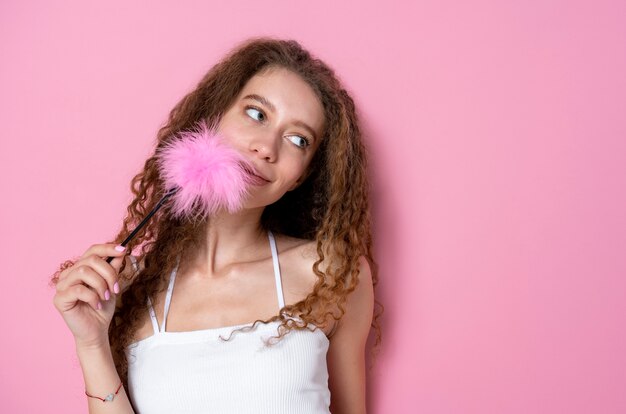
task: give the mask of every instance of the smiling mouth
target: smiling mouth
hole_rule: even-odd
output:
[[[270,181],[260,176],[249,166],[245,164],[241,164],[245,172],[253,179],[253,183],[256,184],[266,184],[270,182]]]

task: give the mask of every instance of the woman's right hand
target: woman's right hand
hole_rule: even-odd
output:
[[[88,249],[74,265],[61,272],[56,287],[56,293],[53,300],[54,305],[61,314],[73,335],[77,346],[84,347],[96,347],[108,345],[108,328],[114,313],[116,305],[116,294],[121,292],[119,277],[119,270],[124,260],[126,251],[117,251],[114,244],[95,244]],[[114,257],[110,264],[106,262],[107,257]]]

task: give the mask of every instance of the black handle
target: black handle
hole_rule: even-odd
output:
[[[126,246],[127,244],[139,231],[158,210],[168,198],[177,192],[180,188],[173,188],[167,192],[152,210],[142,221],[126,238],[121,244],[121,246]],[[113,257],[108,257],[106,261],[109,263],[115,258]]]

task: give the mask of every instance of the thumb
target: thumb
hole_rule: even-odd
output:
[[[126,255],[125,253],[124,255],[115,257],[114,258],[110,263],[110,264],[116,271],[119,274],[123,261],[124,262]]]

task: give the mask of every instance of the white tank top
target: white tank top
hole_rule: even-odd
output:
[[[229,337],[234,329],[253,325],[247,324],[185,332],[166,332],[166,324],[178,263],[171,273],[165,301],[163,320],[160,329],[150,299],[148,302],[154,335],[129,345],[126,351],[128,362],[128,393],[137,414],[177,413],[273,413],[278,414],[329,413],[330,398],[326,357],[329,341],[324,332],[310,323],[312,330],[292,330],[272,346],[266,347],[263,340],[278,335],[279,321],[258,325],[253,330],[236,332]],[[285,307],[276,245],[273,233],[268,233],[272,253],[279,310]],[[131,256],[132,263],[137,266],[135,258]]]

